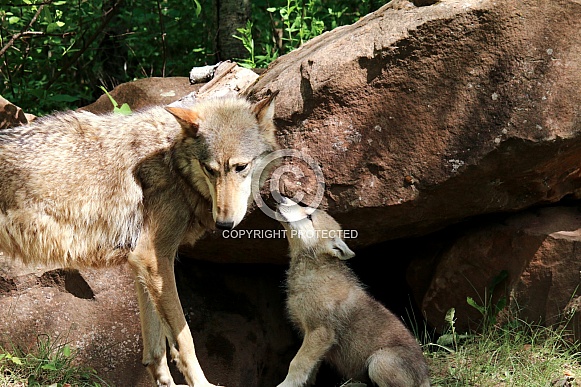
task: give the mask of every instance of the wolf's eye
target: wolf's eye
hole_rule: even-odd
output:
[[[241,165],[237,165],[235,166],[235,170],[238,174],[239,173],[245,170],[248,166],[248,164],[239,164]]]
[[[202,164],[203,169],[208,176],[213,177],[215,176],[216,172],[207,165],[206,164]]]

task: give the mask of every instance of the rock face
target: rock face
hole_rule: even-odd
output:
[[[146,368],[141,365],[142,347],[139,315],[132,275],[127,267],[93,270],[68,270],[40,267],[31,269],[23,267],[16,262],[0,255],[0,348],[20,347],[25,350],[35,348],[38,338],[50,338],[51,342],[61,345],[68,343],[78,352],[78,361],[96,370],[98,375],[113,386],[149,387],[153,383]],[[284,277],[284,267],[259,265],[243,267],[234,265],[198,264],[184,260],[177,264],[176,272],[183,308],[194,337],[197,355],[209,380],[228,386],[255,386],[267,380],[266,385],[272,385],[284,379],[287,365],[297,349],[296,337],[284,317],[284,293],[280,286]],[[174,366],[173,373],[177,383],[185,383],[182,377]]]
[[[467,303],[467,296],[473,299],[480,305],[493,307],[502,296],[507,300],[511,311],[518,312],[519,317],[531,322],[549,325],[558,324],[568,317],[570,302],[578,297],[581,267],[581,208],[577,206],[563,206],[538,209],[475,224],[458,233],[448,235],[447,240],[434,249],[432,257],[428,254],[412,264],[409,274],[410,284],[421,301],[420,308],[428,321],[442,332],[446,327],[444,317],[449,308],[456,308],[456,328],[462,330],[477,329],[482,320],[482,314]],[[490,285],[502,277],[503,271],[507,274],[506,278],[498,283],[491,292]]]
[[[17,346],[25,350],[35,348],[38,340],[47,337],[54,343],[61,345],[68,343],[78,352],[78,360],[96,370],[103,379],[115,381],[114,385],[137,386],[147,386],[151,384],[150,378],[141,362],[141,342],[139,317],[132,277],[124,267],[101,270],[66,271],[60,268],[26,268],[13,261],[0,256],[0,309],[2,313],[0,320],[0,347],[7,348]]]
[[[360,231],[355,244],[362,246],[400,237],[425,234],[471,216],[524,209],[533,205],[556,202],[567,195],[578,194],[581,183],[579,157],[581,147],[581,40],[576,38],[581,27],[581,4],[577,1],[485,1],[471,2],[452,0],[418,8],[405,1],[394,1],[355,24],[326,33],[274,62],[248,93],[255,97],[280,89],[276,112],[283,145],[311,154],[322,166],[326,181],[324,206],[346,226]]]
[[[120,106],[126,102],[134,112],[135,111],[153,105],[167,105],[190,93],[198,90],[201,85],[190,85],[188,77],[160,78],[153,77],[153,78],[142,79],[119,85],[110,93],[118,104]],[[97,114],[101,114],[108,113],[113,111],[113,105],[105,93],[98,100],[82,109]]]

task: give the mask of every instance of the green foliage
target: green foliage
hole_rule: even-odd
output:
[[[238,61],[247,67],[265,67],[278,57],[299,47],[307,41],[325,32],[340,26],[354,23],[363,16],[374,11],[390,0],[363,0],[359,1],[343,0],[328,2],[321,0],[254,0],[252,4],[253,13],[252,20],[243,28],[238,29],[239,35],[234,36],[242,41],[249,54],[247,58],[238,58]]]
[[[4,47],[12,41],[12,45],[3,53],[0,71],[0,78],[3,78],[2,93],[6,98],[24,106],[33,105],[39,100],[49,109],[60,108],[88,97],[89,89],[86,84],[79,84],[73,89],[57,81],[67,70],[76,71],[61,58],[75,56],[78,51],[78,40],[83,38],[74,30],[79,27],[72,21],[78,17],[94,12],[94,2],[79,2],[76,7],[68,7],[65,1],[55,1],[45,4],[28,0],[21,0],[0,8],[0,48]],[[13,38],[21,33],[20,38]]]
[[[113,112],[116,114],[125,115],[129,115],[132,113],[131,109],[127,103],[124,103],[120,108],[116,101],[109,93],[105,88],[101,86],[100,88],[102,89],[110,100],[113,106]]]
[[[95,100],[101,94],[100,85],[109,90],[121,83],[145,77],[164,76],[187,76],[192,67],[216,63],[219,59],[217,51],[218,13],[216,0],[79,0],[11,0],[0,8],[0,95],[31,113],[38,115],[83,106]],[[337,0],[330,2],[319,0],[252,0],[252,19],[244,26],[240,26],[237,35],[249,52],[246,58],[235,58],[248,67],[265,67],[279,56],[291,51],[313,37],[338,26],[353,23],[362,16],[377,9],[389,0]]]
[[[472,297],[467,297],[467,303],[471,306],[479,311],[482,315],[483,319],[482,323],[485,329],[496,324],[498,314],[506,307],[507,301],[505,296],[500,297],[494,304],[493,299],[493,293],[497,286],[505,281],[508,277],[508,271],[504,270],[494,277],[491,283],[487,289],[485,289],[485,293],[482,305],[478,304]]]
[[[448,332],[444,333],[437,339],[436,344],[429,344],[431,345],[445,350],[451,352],[457,351],[459,347],[459,343],[468,339],[473,336],[470,334],[461,334],[457,333],[455,325],[456,320],[455,317],[455,308],[450,308],[447,312],[445,316],[445,320],[448,325]]]
[[[204,0],[127,0],[123,1],[107,0],[84,1],[28,0],[13,0],[6,6],[0,7],[0,95],[21,107],[26,111],[39,115],[84,105],[95,100],[100,94],[99,86],[104,85],[110,89],[118,84],[139,78],[155,76],[187,76],[191,67],[217,61],[213,53],[213,33],[208,33],[216,27],[212,14],[205,14]]]
[[[27,385],[31,387],[44,386],[58,387],[69,385],[84,387],[99,387],[108,385],[92,369],[75,365],[76,352],[67,344],[58,344],[45,335],[41,335],[38,339],[36,348],[28,354],[16,348],[10,352],[0,348],[0,385]]]

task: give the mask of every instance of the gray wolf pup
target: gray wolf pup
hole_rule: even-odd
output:
[[[301,206],[284,197],[278,208],[290,247],[290,265],[287,275],[287,307],[291,319],[304,336],[301,347],[291,362],[285,380],[277,387],[290,387],[303,386],[314,381],[319,363],[323,358],[335,366],[342,376],[359,380],[368,380],[381,387],[429,387],[427,364],[419,345],[400,320],[377,301],[367,294],[354,274],[341,260],[352,258],[354,254],[341,238],[341,228],[335,220],[323,211]]]
[[[66,267],[101,267],[128,262],[135,274],[144,348],[143,360],[158,386],[175,386],[166,359],[166,338],[173,358],[190,386],[205,387],[210,386],[196,358],[192,336],[185,319],[178,296],[174,274],[174,260],[179,244],[194,243],[207,229],[235,227],[245,215],[250,197],[252,171],[262,156],[277,148],[273,118],[274,103],[272,96],[253,105],[242,98],[228,97],[203,101],[190,108],[154,107],[128,116],[112,115],[99,116],[86,112],[67,112],[41,118],[28,125],[0,131],[0,250],[31,264],[54,264]]]

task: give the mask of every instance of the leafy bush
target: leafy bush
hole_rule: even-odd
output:
[[[100,85],[110,90],[118,84],[139,78],[157,76],[187,76],[191,67],[216,63],[219,58],[216,47],[218,14],[215,0],[78,0],[10,0],[0,8],[0,94],[26,111],[39,115],[53,111],[82,106],[94,101],[101,93]],[[292,50],[313,37],[340,25],[349,24],[384,4],[387,0],[339,0],[331,2],[320,0],[252,0],[252,19],[244,26],[240,26],[240,36],[249,52],[247,58],[233,58],[250,67],[264,67],[277,57]]]
[[[249,54],[246,58],[237,58],[241,64],[247,67],[265,67],[278,57],[299,47],[307,41],[323,33],[339,26],[351,24],[360,18],[386,4],[390,0],[363,0],[359,1],[347,0],[341,0],[330,2],[322,0],[254,0],[252,4],[253,16],[247,25],[238,29],[239,33],[236,37],[242,40]]]

